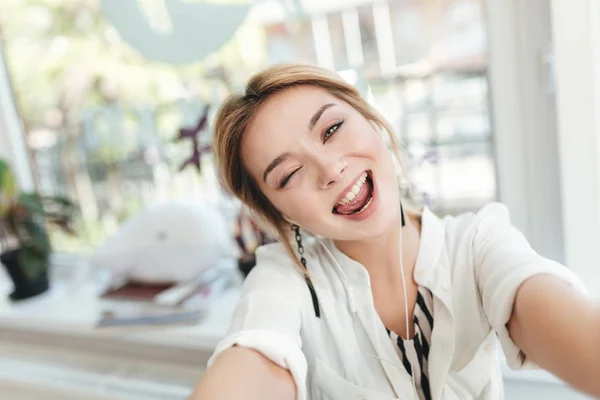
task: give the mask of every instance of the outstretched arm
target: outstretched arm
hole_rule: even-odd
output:
[[[537,365],[549,371],[580,390],[600,396],[600,304],[595,304],[587,297],[585,287],[581,281],[572,271],[556,262],[542,257],[533,250],[522,233],[511,225],[507,207],[495,203],[485,207],[475,217],[476,228],[473,240],[473,252],[475,271],[484,310],[491,325],[498,335],[509,366],[515,370]]]
[[[600,398],[600,304],[595,304],[562,279],[549,275],[537,275],[525,281],[518,290],[511,318],[507,325],[511,338],[532,361],[578,389]]]
[[[296,396],[296,389],[294,381],[289,371],[275,364],[256,351],[240,347],[232,347],[219,355],[212,366],[208,370],[189,400],[236,400],[240,399],[255,400],[294,400]]]

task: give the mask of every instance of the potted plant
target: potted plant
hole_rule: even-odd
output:
[[[14,177],[7,163],[0,159],[0,261],[6,269],[14,284],[14,290],[10,295],[11,300],[20,300],[41,294],[47,290],[49,286],[48,273],[49,259],[51,252],[50,240],[46,228],[46,223],[55,224],[67,232],[72,233],[71,222],[76,208],[67,198],[52,196],[42,196],[35,193],[19,193]]]

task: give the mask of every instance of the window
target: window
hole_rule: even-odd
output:
[[[439,7],[434,10],[431,15],[432,48],[430,50],[430,55],[435,61],[449,63],[456,62],[460,64],[471,63],[485,55],[487,47],[483,15],[482,4],[481,0],[445,0],[438,3]]]
[[[171,66],[150,63],[122,42],[97,9],[83,4],[71,9],[67,1],[57,1],[57,6],[13,6],[11,13],[22,16],[5,22],[12,70],[29,131],[28,142],[36,160],[36,173],[43,189],[69,193],[82,207],[83,244],[60,238],[66,249],[90,248],[112,232],[125,219],[154,202],[178,198],[216,200],[219,195],[210,156],[204,157],[202,176],[192,169],[178,170],[190,151],[190,143],[173,141],[180,127],[194,125],[203,111],[203,103],[212,103],[211,117],[224,96],[239,90],[249,75],[269,64],[293,61],[317,64],[317,54],[339,71],[351,72],[360,91],[391,123],[410,155],[411,172],[417,195],[441,213],[477,208],[496,196],[496,187],[488,95],[486,40],[480,0],[402,0],[383,5],[364,1],[360,7],[338,3],[301,14],[286,9],[266,22],[249,21],[223,49],[197,65]],[[32,95],[40,86],[49,88],[40,95]],[[31,54],[42,54],[35,64],[30,62]],[[324,37],[315,37],[315,20],[320,31]]]
[[[358,10],[359,27],[363,54],[363,67],[366,75],[370,77],[379,75],[381,71],[379,60],[379,56],[377,42],[377,37],[372,7],[363,7]]]
[[[440,213],[454,213],[478,208],[497,197],[495,168],[490,111],[488,104],[487,48],[481,0],[446,0],[431,3],[423,0],[390,1],[384,12],[380,5],[369,4],[360,7],[326,11],[326,15],[309,16],[313,21],[326,22],[326,31],[319,40],[329,40],[328,44],[318,43],[313,46],[328,51],[321,56],[338,71],[350,67],[347,43],[353,43],[359,48],[361,56],[352,58],[360,61],[361,65],[355,66],[363,94],[390,122],[407,150],[411,167],[410,174],[416,196]],[[398,69],[382,68],[380,49],[390,49],[394,54],[390,58]],[[387,32],[383,25],[391,27],[391,42]],[[378,15],[374,7],[380,7]],[[380,26],[376,25],[376,15]]]
[[[413,1],[391,2],[389,9],[397,70],[391,74],[375,74],[374,60],[377,46],[371,46],[371,65],[366,55],[364,69],[369,82],[369,96],[374,105],[389,119],[406,148],[409,156],[410,175],[415,196],[439,213],[455,213],[478,208],[497,197],[496,178],[492,142],[492,131],[488,101],[488,91],[486,49],[481,2],[468,0],[433,2]],[[370,43],[369,29],[370,15],[366,9],[360,9],[359,14],[363,47]]]
[[[337,13],[327,17],[331,47],[333,54],[334,69],[339,70],[345,70],[351,67],[348,58],[346,46],[346,42],[344,33],[343,18],[341,14]]]
[[[309,19],[303,19],[284,22],[264,27],[267,39],[267,52],[269,65],[282,62],[303,62],[311,64],[316,64],[316,56],[311,25]]]
[[[427,16],[424,11],[425,5],[418,1],[404,1],[390,3],[390,14],[396,63],[402,65],[413,63],[426,58],[428,50],[430,38],[427,29]]]

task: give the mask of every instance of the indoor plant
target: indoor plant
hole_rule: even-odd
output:
[[[20,193],[17,187],[14,176],[6,162],[0,160],[0,260],[5,267],[14,284],[14,290],[10,295],[11,300],[18,300],[28,298],[42,293],[48,289],[48,267],[51,250],[50,242],[46,227],[46,223],[56,224],[66,231],[72,233],[71,222],[76,207],[66,198],[53,196],[42,196],[36,193]]]

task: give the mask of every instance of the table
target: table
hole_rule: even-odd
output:
[[[79,282],[76,289],[67,282],[54,282],[49,292],[17,304],[11,304],[6,298],[11,286],[0,276],[0,399],[111,399],[185,399],[198,381],[216,344],[225,334],[240,291],[238,286],[234,286],[217,298],[201,323],[193,326],[139,327],[96,329],[95,325],[100,317],[101,307],[97,284],[92,281]]]

